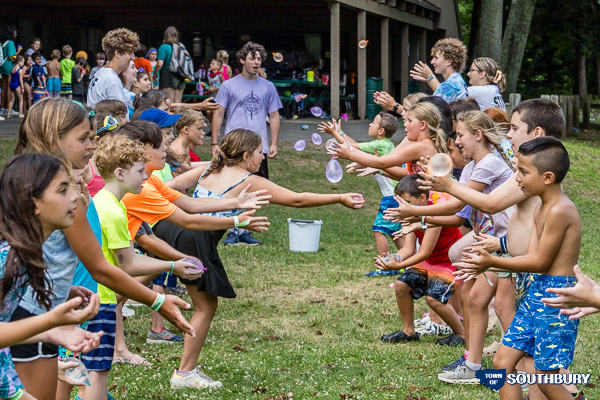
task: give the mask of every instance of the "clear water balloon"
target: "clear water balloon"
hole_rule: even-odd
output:
[[[452,160],[448,154],[442,153],[438,153],[430,158],[428,165],[428,173],[434,176],[443,176],[447,175],[452,172]]]
[[[273,60],[278,63],[282,62],[284,58],[282,54],[278,52],[274,52],[273,54],[272,52]]]
[[[78,364],[76,367],[70,368],[65,371],[65,376],[71,380],[80,384],[90,386],[91,384],[87,368],[85,366],[80,360],[74,357],[69,357],[62,360],[65,362],[73,362]]]
[[[364,40],[359,40],[358,43],[358,47],[362,49],[366,48],[368,44],[368,42],[370,41],[362,39]]]
[[[323,111],[320,107],[316,106],[314,106],[310,108],[310,111],[313,116],[317,118],[321,117],[323,115]]]
[[[336,183],[340,182],[343,176],[343,171],[342,167],[338,161],[332,157],[327,164],[326,169],[326,178],[332,183]]]
[[[312,142],[316,145],[318,145],[322,144],[323,140],[321,136],[318,133],[314,132],[313,132],[311,136],[311,138]]]
[[[340,148],[338,147],[342,145],[335,139],[333,138],[329,139],[328,139],[326,143],[326,148],[329,152],[331,149],[335,149]]]
[[[306,145],[306,140],[297,140],[294,145],[294,149],[297,151],[301,151],[305,149]]]

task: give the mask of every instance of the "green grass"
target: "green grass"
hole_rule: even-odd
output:
[[[284,143],[279,157],[269,163],[273,181],[296,191],[334,192],[360,191],[368,202],[362,210],[352,211],[339,205],[317,208],[297,209],[268,205],[259,214],[268,216],[272,225],[269,232],[255,236],[265,243],[260,247],[218,248],[238,298],[221,301],[199,363],[209,375],[224,382],[224,388],[217,391],[184,390],[172,392],[169,387],[169,376],[180,360],[182,345],[146,345],[145,336],[150,326],[149,308],[137,308],[137,315],[125,322],[129,347],[152,362],[152,367],[116,366],[109,376],[110,393],[116,398],[131,399],[285,399],[291,392],[296,399],[324,398],[401,399],[485,399],[498,397],[484,387],[448,385],[436,380],[439,368],[459,357],[463,349],[437,347],[434,337],[426,337],[418,343],[394,345],[380,343],[379,336],[396,330],[402,325],[392,290],[387,287],[394,278],[365,278],[363,274],[373,269],[374,243],[370,228],[380,200],[380,192],[374,180],[347,176],[336,186],[325,180],[324,171],[328,159],[322,147],[309,146],[302,153],[294,152],[291,143]],[[600,185],[600,152],[596,142],[570,141],[566,143],[572,158],[572,168],[565,182],[565,189],[578,206],[584,224],[583,245],[580,262],[581,268],[595,279],[599,279],[598,189]],[[592,316],[582,320],[572,372],[592,373],[592,385],[600,384],[598,350],[600,343],[598,316]],[[320,247],[318,253],[293,253],[288,250],[287,217],[323,220]],[[5,141],[0,143],[1,154],[11,154],[15,142]],[[589,399],[600,398],[600,389],[587,386],[584,390]],[[425,311],[424,301],[416,302],[417,315]],[[490,368],[490,358],[484,360]]]

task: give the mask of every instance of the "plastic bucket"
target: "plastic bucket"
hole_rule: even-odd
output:
[[[320,220],[317,221],[313,220],[304,220],[287,218],[289,229],[289,243],[290,251],[299,252],[317,252],[319,248],[321,227],[323,222]]]

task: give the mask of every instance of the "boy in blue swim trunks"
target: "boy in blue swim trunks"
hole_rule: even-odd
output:
[[[463,268],[464,275],[476,275],[491,267],[514,272],[535,272],[527,295],[519,308],[494,359],[494,368],[505,369],[507,374],[514,373],[517,362],[525,355],[532,355],[537,373],[554,374],[569,367],[573,359],[578,322],[541,302],[548,288],[562,288],[574,286],[576,282],[572,267],[577,264],[581,242],[581,220],[575,206],[562,191],[561,183],[567,172],[570,164],[568,153],[560,141],[551,137],[540,137],[524,143],[519,146],[517,183],[526,197],[539,196],[543,202],[536,208],[533,226],[526,255],[509,258],[495,257],[481,249],[467,255],[457,266]],[[550,399],[573,398],[563,385],[540,385],[539,389]],[[500,390],[501,399],[521,398],[521,386],[505,384]]]

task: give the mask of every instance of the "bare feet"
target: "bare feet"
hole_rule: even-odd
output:
[[[113,364],[127,364],[135,366],[144,365],[148,366],[152,364],[147,361],[144,357],[134,354],[128,351],[120,353],[115,352],[113,358]]]

